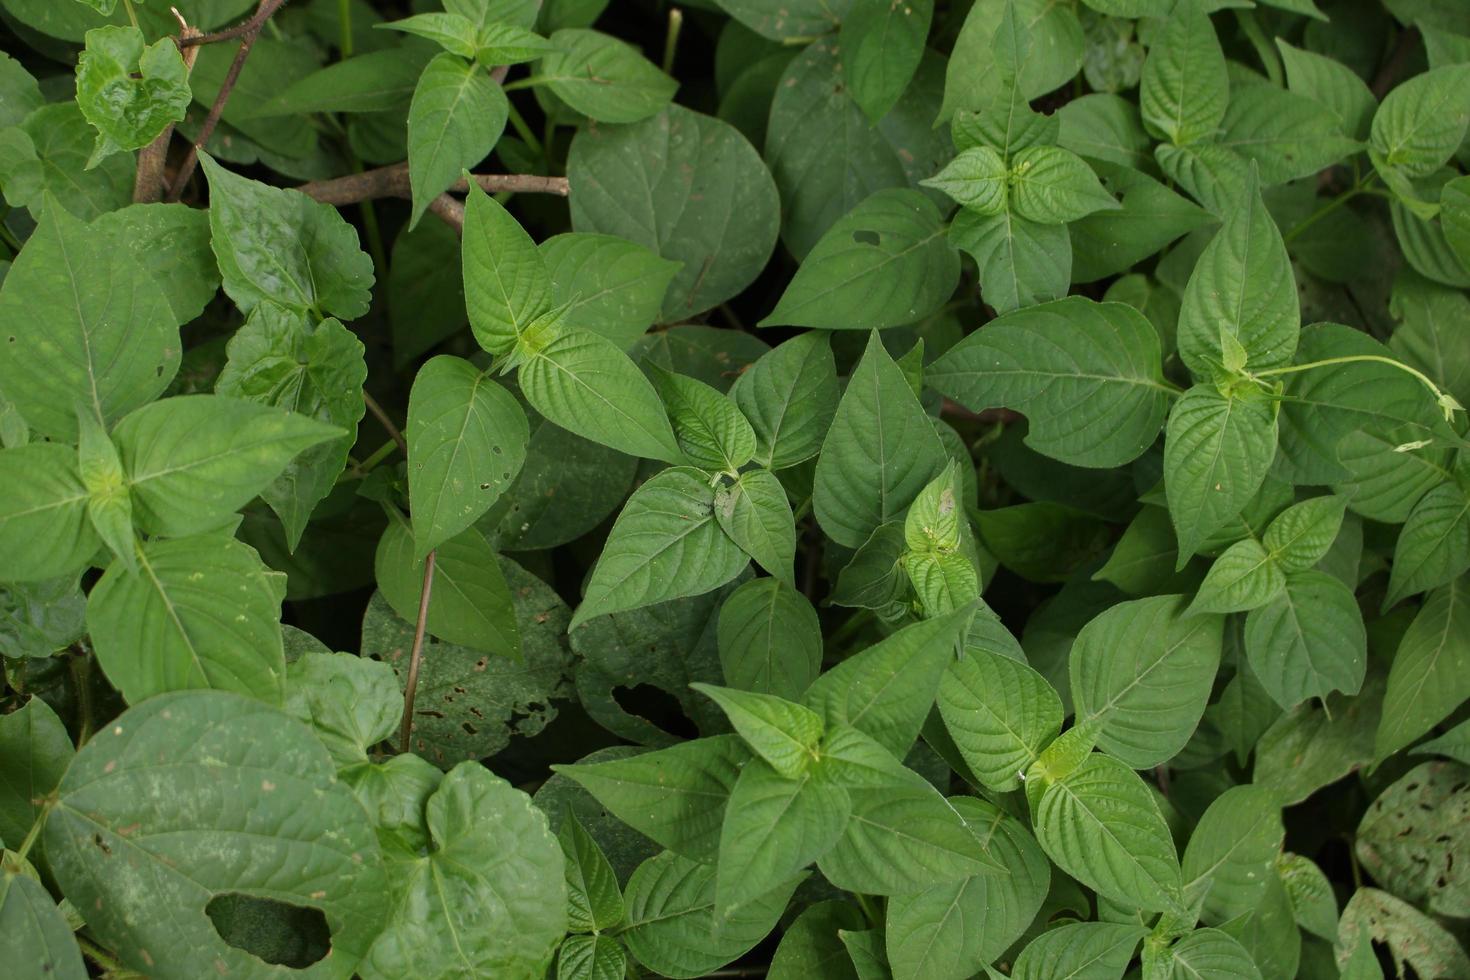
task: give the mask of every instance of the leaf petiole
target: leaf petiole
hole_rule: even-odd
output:
[[[1417,379],[1433,394],[1447,421],[1453,421],[1454,411],[1464,411],[1464,407],[1450,394],[1441,390],[1429,377],[1420,371],[1397,360],[1379,355],[1344,355],[1342,356],[1296,365],[1254,372],[1253,377],[1260,378],[1298,373],[1308,370],[1348,363],[1369,362],[1382,363],[1406,372]]]

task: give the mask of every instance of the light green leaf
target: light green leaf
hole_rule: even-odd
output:
[[[770,574],[789,585],[795,585],[793,566],[796,547],[796,531],[794,519],[786,493],[778,478],[768,470],[755,469],[743,473],[732,485],[723,485],[715,492],[714,511],[719,525],[728,537]]]
[[[1251,667],[1273,699],[1288,709],[1311,697],[1323,698],[1334,689],[1357,695],[1363,682],[1367,661],[1366,636],[1362,615],[1352,591],[1339,580],[1322,571],[1310,570],[1287,574],[1284,593],[1274,601],[1247,614],[1244,643]]]
[[[673,427],[675,438],[688,461],[708,471],[735,473],[753,457],[756,446],[754,431],[735,404],[720,391],[696,379],[667,370],[650,363],[645,371],[663,403]]]
[[[1445,66],[1412,76],[1389,92],[1373,117],[1370,140],[1376,168],[1388,167],[1409,178],[1427,177],[1447,163],[1463,141],[1470,122],[1470,63]]]
[[[854,371],[825,440],[816,468],[813,501],[817,519],[828,536],[845,547],[858,548],[877,527],[900,516],[923,487],[943,469],[947,456],[931,422],[909,384],[874,331],[861,361]]]
[[[1275,42],[1283,60],[1289,91],[1307,97],[1329,109],[1339,121],[1343,135],[1361,140],[1368,136],[1372,118],[1378,107],[1377,99],[1362,78],[1346,65],[1321,53],[1295,47],[1278,36]]]
[[[321,112],[366,112],[401,111],[410,101],[424,67],[436,52],[428,46],[406,45],[399,47],[364,52],[328,65],[291,83],[253,113],[256,117],[283,116]]]
[[[44,213],[47,192],[66,202],[65,207],[83,220],[90,220],[131,203],[136,161],[128,153],[109,156],[92,170],[85,169],[95,145],[96,133],[73,100],[45,105],[30,112],[18,126],[0,130],[0,182],[9,205],[28,208],[32,217],[40,219]]]
[[[567,27],[551,35],[550,42],[555,50],[544,57],[534,77],[574,109],[598,122],[613,123],[634,123],[659,113],[670,101],[679,84],[649,61],[632,45],[597,31]]]
[[[316,202],[300,192],[270,187],[226,171],[207,154],[200,153],[201,166],[209,180],[212,247],[219,262],[225,291],[241,310],[248,313],[263,300],[272,300],[290,309],[335,315],[347,321],[367,313],[374,278],[371,259],[361,250],[356,231],[332,206]]]
[[[1382,716],[1375,740],[1375,757],[1382,760],[1405,747],[1450,715],[1470,694],[1470,580],[1463,575],[1430,592],[1400,641],[1390,669]]]
[[[877,329],[909,323],[930,316],[951,297],[959,278],[959,258],[945,242],[943,216],[931,200],[916,190],[900,188],[878,191],[833,223],[809,252],[773,311],[759,326],[786,325],[836,329]]]
[[[33,111],[44,105],[45,101],[36,78],[18,61],[7,53],[0,56],[0,91],[3,95],[4,108],[0,112],[0,129],[20,124]]]
[[[25,839],[36,821],[44,816],[43,802],[55,789],[74,756],[72,740],[61,720],[50,706],[38,696],[32,695],[19,709],[0,717],[0,839],[18,848]]]
[[[1015,14],[1010,32],[1002,34],[1001,29],[1009,3],[1005,0],[984,0],[972,6],[960,30],[949,64],[939,122],[945,122],[959,109],[983,109],[1003,88],[1014,74],[1022,97],[1029,100],[1060,87],[1075,75],[1083,60],[1085,39],[1075,11],[1041,0],[1014,0]]]
[[[760,755],[781,778],[788,780],[797,779],[809,769],[817,754],[816,750],[824,732],[823,718],[810,709],[775,696],[699,683],[690,686],[714,701],[729,719],[731,724],[753,751]]]
[[[448,52],[466,59],[474,59],[478,29],[476,23],[465,16],[455,13],[434,11],[410,16],[399,20],[373,25],[380,28],[402,32],[431,40]]]
[[[659,318],[660,308],[670,284],[681,268],[681,263],[667,260],[646,247],[612,235],[572,232],[553,236],[539,245],[551,283],[550,304],[555,307],[566,306],[565,319],[574,326],[598,332],[626,350]]]
[[[473,760],[452,769],[428,801],[424,817],[432,842],[425,855],[392,851],[386,864],[397,905],[360,970],[364,980],[388,980],[395,977],[472,978],[480,980],[502,977],[543,975],[567,929],[564,856],[543,815],[526,796]]]
[[[1145,946],[1144,959],[1151,976],[1184,980],[1260,980],[1262,975],[1250,953],[1243,944],[1227,932],[1217,929],[1195,929],[1159,954],[1158,960],[1153,960],[1151,947]]]
[[[1285,834],[1279,804],[1268,789],[1247,785],[1228,788],[1210,803],[1192,833],[1182,861],[1185,902],[1191,906],[1199,905],[1204,921],[1219,923],[1260,908],[1282,846]]]
[[[1212,564],[1188,610],[1188,614],[1243,612],[1261,607],[1277,598],[1285,589],[1285,570],[1282,564],[1253,537],[1248,537],[1228,547]]]
[[[1009,172],[1006,160],[990,146],[978,145],[963,150],[935,176],[922,181],[923,185],[942,191],[963,207],[983,216],[999,214],[1007,210],[1007,195]]]
[[[840,400],[836,372],[828,333],[816,330],[803,332],[765,354],[740,375],[729,392],[755,431],[757,442],[755,460],[775,470],[784,469],[818,454]]]
[[[85,980],[89,975],[70,925],[43,884],[24,872],[36,873],[23,858],[19,862],[25,870],[12,870],[10,856],[7,851],[6,866],[0,869],[0,934],[4,935],[4,950],[9,961],[35,975],[60,980]]]
[[[478,530],[472,527],[437,545],[427,620],[428,632],[447,642],[514,659],[521,657],[521,640],[510,591],[493,549]],[[386,599],[401,618],[415,623],[423,585],[425,560],[417,557],[412,534],[405,522],[392,520],[379,541],[374,562],[376,580]]]
[[[474,337],[484,349],[498,356],[509,353],[532,322],[551,305],[551,281],[544,258],[522,226],[496,201],[476,185],[471,187],[467,198],[462,262],[466,304]]]
[[[736,589],[721,604],[717,628],[721,667],[727,685],[792,700],[799,699],[819,673],[822,655],[822,635],[817,615],[809,600],[789,584],[775,578],[755,578]]]
[[[1384,607],[1388,608],[1411,595],[1449,583],[1470,568],[1470,495],[1456,483],[1446,481],[1422,496],[1410,512],[1396,543]]]
[[[1088,282],[1129,270],[1182,235],[1205,225],[1212,219],[1207,212],[1147,174],[1108,161],[1092,159],[1091,166],[1103,180],[1108,191],[1121,199],[1121,208],[1101,210],[1068,225],[1074,257],[1072,277],[1075,282]]]
[[[370,750],[396,733],[403,709],[403,702],[391,668],[386,663],[349,653],[309,652],[289,664],[286,670],[286,691],[284,707],[286,712],[311,727],[340,767],[367,762]]]
[[[1183,596],[1162,596],[1117,603],[1093,619],[1079,632],[1069,657],[1071,690],[1076,709],[1076,725],[1096,725],[1098,746],[1137,770],[1163,764],[1181,750],[1192,735],[1204,711],[1220,661],[1222,649],[1222,618],[1212,615],[1183,616]]]
[[[967,765],[988,789],[1003,793],[1017,788],[1022,774],[1060,730],[1064,714],[1060,698],[1043,677],[1024,663],[980,649],[968,649],[963,657],[950,664],[939,687],[937,701],[943,721]]]
[[[1065,296],[1071,279],[1072,247],[1066,227],[1058,225],[1043,225],[1007,212],[985,217],[963,209],[952,221],[949,234],[951,245],[972,255],[979,268],[984,301],[1002,314]]]
[[[1013,980],[1116,980],[1123,975],[1140,941],[1147,933],[1141,926],[1125,923],[1093,922],[1074,922],[1051,928],[1032,940],[1018,956],[1011,974]]]
[[[1063,105],[1056,114],[1060,122],[1058,144],[1090,160],[1108,162],[1136,169],[1143,165],[1151,148],[1151,141],[1142,124],[1137,107],[1121,96],[1105,93],[1090,93]]]
[[[616,875],[598,844],[579,822],[574,812],[569,810],[564,818],[558,837],[565,858],[568,902],[568,927],[573,930],[597,932],[615,927],[622,921],[625,911]]]
[[[1319,789],[1372,762],[1374,734],[1379,722],[1384,686],[1381,673],[1369,673],[1358,696],[1331,695],[1322,702],[1306,702],[1282,714],[1261,736],[1255,748],[1254,782],[1272,791],[1285,807],[1303,801]]]
[[[99,134],[89,168],[114,152],[136,150],[151,143],[168,125],[182,120],[192,99],[187,70],[177,45],[162,40],[146,46],[143,33],[135,27],[104,27],[87,31],[85,49],[78,58],[76,77],[77,104]]]
[[[200,978],[223,969],[246,977],[273,971],[250,953],[227,943],[206,912],[211,902],[227,895],[265,898],[319,912],[330,930],[331,956],[300,972],[302,977],[343,977],[352,972],[382,928],[388,911],[388,885],[372,825],[350,789],[337,781],[330,756],[306,728],[274,708],[230,694],[214,691],[165,694],[131,709],[96,734],[68,769],[44,832],[45,852],[62,889],[85,912],[89,933],[133,971]]]
[[[1408,976],[1405,966],[1411,966],[1415,975],[1452,977],[1470,973],[1470,958],[1454,936],[1435,921],[1406,902],[1376,888],[1367,887],[1356,890],[1343,911],[1336,950],[1338,967],[1346,967],[1352,953],[1361,946],[1373,953],[1372,944],[1387,945],[1398,975]]]
[[[408,442],[410,503],[413,515],[416,560],[476,522],[512,484],[525,461],[530,428],[516,398],[465,359],[439,355],[422,366],[415,377],[410,396],[405,436]]]
[[[1140,96],[1143,121],[1152,133],[1179,146],[1214,136],[1224,118],[1231,93],[1224,54],[1209,18],[1197,4],[1179,4],[1156,36],[1143,67]]]
[[[1061,869],[1106,898],[1146,911],[1171,912],[1181,910],[1181,871],[1174,844],[1156,800],[1137,774],[1113,757],[1094,753],[1087,756],[1072,772],[1047,784],[1032,808],[1033,824],[1040,845]]]
[[[168,691],[208,688],[237,692],[273,704],[281,704],[285,667],[279,620],[285,585],[283,576],[266,568],[252,548],[223,536],[200,536],[151,541],[139,549],[137,573],[116,564],[105,573],[88,596],[87,621],[98,662],[111,682],[131,704]]]
[[[1341,121],[1332,110],[1305,96],[1283,91],[1271,85],[1239,86],[1232,92],[1219,144],[1258,166],[1260,184],[1269,187],[1312,175],[1346,158],[1362,148],[1362,144],[1343,135]]]
[[[1296,920],[1300,927],[1330,942],[1337,937],[1338,907],[1332,884],[1320,867],[1306,857],[1288,852],[1280,855],[1276,862],[1276,872],[1286,891]]]
[[[212,530],[273,482],[302,451],[343,437],[339,428],[278,407],[220,395],[185,395],[158,401],[137,410],[119,422],[113,433],[131,489],[136,523],[141,531],[178,537]]]
[[[490,154],[505,126],[509,104],[501,88],[478,64],[444,52],[430,61],[419,78],[408,112],[407,142],[412,203],[411,227],[416,224],[433,199],[449,188],[463,172]]]
[[[1117,467],[1141,455],[1155,440],[1168,408],[1170,389],[1163,377],[1158,333],[1139,311],[1120,303],[1099,304],[1082,297],[1069,298],[1002,316],[962,340],[926,370],[926,382],[973,411],[1005,406],[1024,413],[1029,421],[1026,443],[1039,452],[1076,466]],[[1074,406],[1087,404],[1086,418],[1079,418]]]
[[[1020,217],[1044,224],[1061,224],[1079,219],[1099,210],[1116,209],[1121,206],[1102,186],[1097,177],[1081,158],[1070,151],[1054,146],[1032,146],[1018,152],[1011,162],[1011,189],[1009,205]]]
[[[853,98],[871,122],[876,123],[889,112],[908,86],[921,61],[934,10],[933,0],[914,0],[901,4],[872,0],[858,0],[842,19],[837,41],[843,68]]]
[[[0,577],[7,581],[41,581],[79,570],[103,544],[88,516],[89,493],[79,472],[77,454],[71,447],[52,443],[36,443],[0,450],[0,481],[8,490],[0,499],[0,549],[6,556],[6,565]]]
[[[1346,503],[1342,498],[1330,495],[1308,499],[1288,508],[1275,518],[1267,529],[1262,543],[1285,571],[1300,571],[1314,566],[1326,555],[1336,538],[1341,527]]]
[[[556,979],[561,980],[623,980],[628,969],[627,954],[623,945],[619,940],[607,935],[570,935],[563,941],[558,953]]]
[[[1461,918],[1470,913],[1470,881],[1457,859],[1470,844],[1470,824],[1465,818],[1470,802],[1466,781],[1470,769],[1453,762],[1431,761],[1416,766],[1388,788],[1369,806],[1355,832],[1355,853],[1373,879],[1403,898],[1441,916]]]

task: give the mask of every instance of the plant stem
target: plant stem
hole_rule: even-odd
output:
[[[866,609],[860,609],[851,616],[836,630],[832,634],[827,643],[830,648],[837,647],[857,633],[873,619],[873,611]]]
[[[1434,381],[1418,370],[1402,362],[1384,356],[1363,354],[1340,356],[1307,363],[1254,372],[1255,377],[1259,378],[1292,374],[1318,368],[1350,363],[1371,362],[1382,363],[1406,372],[1421,382],[1439,400],[1444,394]]]
[[[667,32],[662,63],[662,69],[665,74],[670,74],[674,63],[678,41],[682,26],[683,16],[682,9],[673,6],[669,11]]]
[[[75,938],[84,955],[102,968],[106,976],[119,975],[130,975],[124,966],[117,959],[78,933]]]
[[[139,29],[139,23],[131,0],[123,0],[123,4],[132,28]]]
[[[402,433],[372,395],[364,389],[363,394],[364,402],[369,412],[375,417],[395,443],[406,455],[408,451],[408,445]]]
[[[93,709],[90,682],[90,659],[85,652],[78,652],[71,655],[69,663],[70,672],[75,686],[78,703],[79,724],[77,742],[79,748],[88,741],[93,730]]]
[[[357,470],[359,474],[365,474],[372,471],[398,448],[398,443],[392,438],[358,465]]]
[[[46,803],[37,815],[25,838],[15,852],[18,858],[25,859],[37,840],[45,823],[46,816],[49,811],[50,803]]]
[[[417,684],[426,630],[426,624],[432,589],[436,555],[432,550],[426,555],[419,605],[404,692],[404,706],[400,729],[399,752],[409,752]]]
[[[408,168],[406,162],[337,178],[298,185],[296,189],[323,203],[342,205],[386,197],[411,198]],[[523,174],[476,174],[471,177],[480,188],[492,194],[508,191],[519,193],[546,193],[564,197],[569,194],[569,181],[565,178]],[[451,193],[463,193],[468,190],[468,183],[461,178],[448,188]]]
[[[343,60],[350,58],[354,52],[354,46],[352,32],[351,0],[338,0],[339,42],[340,55]]]
[[[1272,84],[1280,88],[1283,84],[1283,73],[1280,58],[1272,42],[1268,39],[1255,18],[1252,10],[1237,8],[1234,12],[1237,22],[1253,47]]]
[[[542,144],[515,106],[513,102],[507,99],[508,113],[508,119],[519,135],[527,144],[537,156],[545,156],[545,152]],[[508,91],[515,87],[517,82],[503,87]]]
[[[1362,183],[1358,183],[1348,190],[1334,198],[1295,226],[1283,236],[1283,242],[1288,244],[1293,241],[1313,225],[1357,196],[1370,190]]]
[[[201,35],[195,38],[181,39],[180,46],[185,47],[224,42],[259,32],[276,10],[284,4],[286,0],[262,0],[256,12],[248,19],[230,28],[210,34]]]

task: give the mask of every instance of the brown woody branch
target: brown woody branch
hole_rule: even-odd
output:
[[[401,163],[323,181],[314,181],[299,185],[297,189],[318,201],[339,206],[385,197],[411,198],[412,193],[407,163]],[[473,174],[476,185],[486,192],[543,193],[565,196],[569,194],[568,178],[518,174]],[[461,179],[448,189],[454,193],[465,193],[468,189],[467,181]]]
[[[247,36],[258,34],[272,15],[284,4],[286,0],[262,0],[255,14],[245,21],[230,28],[210,34],[202,34],[187,38],[180,38],[178,43],[181,49],[202,45],[228,41]]]
[[[176,126],[170,122],[152,143],[140,150],[137,161],[133,199],[134,203],[156,203],[161,199],[165,188],[167,154]],[[179,43],[181,47],[181,55],[187,74],[192,72],[198,52],[198,47],[184,47],[183,42],[187,39],[202,36],[201,32],[187,23],[174,7],[173,12],[180,25]]]
[[[994,423],[1008,424],[1016,422],[1022,418],[1020,414],[1010,409],[1002,408],[993,408],[975,412],[949,399],[944,399],[941,408],[941,413],[944,417],[957,420],[976,421],[987,424]]]

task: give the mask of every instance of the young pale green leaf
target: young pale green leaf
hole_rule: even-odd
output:
[[[271,187],[230,172],[207,154],[200,153],[201,166],[209,181],[212,246],[220,266],[225,292],[247,314],[262,300],[272,300],[287,308],[350,320],[367,313],[374,276],[371,258],[360,248],[357,232],[332,206],[317,202],[299,192]]]
[[[661,975],[673,978],[698,978],[742,956],[773,929],[803,876],[797,875],[744,905],[716,913],[716,870],[712,865],[699,864],[672,852],[664,852],[640,865],[627,885],[628,929],[620,935],[639,962]]]
[[[1278,448],[1274,405],[1263,398],[1227,396],[1207,385],[1196,385],[1174,404],[1167,423],[1164,459],[1164,475],[1169,508],[1179,542],[1178,568],[1205,545],[1210,536],[1236,518],[1261,486]]]
[[[214,535],[150,541],[139,550],[137,573],[114,564],[90,592],[86,618],[98,662],[110,681],[131,704],[168,691],[208,688],[237,692],[276,705],[282,701],[285,666],[279,620],[285,585],[283,576],[268,569],[253,550],[232,538]]]
[[[1140,93],[1142,119],[1151,132],[1179,146],[1213,137],[1224,118],[1231,93],[1225,57],[1212,24],[1199,5],[1192,3],[1178,4],[1155,38],[1143,66]]]
[[[645,58],[632,45],[595,30],[569,28],[554,32],[549,39],[554,51],[545,56],[533,77],[574,109],[596,121],[608,123],[634,123],[659,113],[670,101],[679,84]]]
[[[336,780],[330,756],[305,727],[270,706],[234,695],[214,691],[165,694],[131,709],[96,734],[67,770],[45,828],[44,846],[52,870],[64,890],[87,914],[88,931],[133,970],[182,976],[204,976],[220,968],[246,976],[260,971],[260,959],[226,941],[215,928],[206,907],[220,895],[262,895],[322,914],[329,929],[334,970],[352,971],[380,932],[389,909],[389,889],[373,827],[350,789]]]
[[[1230,546],[1213,562],[1188,610],[1188,614],[1244,612],[1258,608],[1274,600],[1284,591],[1286,568],[1253,537],[1248,537]]]
[[[1080,296],[1005,315],[963,339],[926,371],[926,382],[973,411],[1006,406],[1026,414],[1029,424],[1026,443],[1043,454],[1078,466],[1117,467],[1137,457],[1153,443],[1166,415],[1171,390],[1163,378],[1158,335],[1150,323],[1132,307],[1117,303],[1098,304]],[[1072,407],[1084,403],[1089,406],[1085,418],[1078,418]]]
[[[498,356],[508,354],[533,321],[552,304],[552,285],[545,261],[532,239],[504,207],[477,186],[471,186],[466,202],[463,257],[463,272],[466,305],[472,330],[482,348]]]
[[[794,560],[797,542],[795,522],[787,495],[778,478],[768,470],[754,469],[741,474],[732,484],[720,486],[715,495],[714,512],[720,527],[730,539],[769,573],[788,585],[794,585]]]
[[[1272,521],[1262,540],[1265,549],[1270,552],[1272,559],[1288,572],[1305,570],[1317,564],[1329,551],[1341,528],[1347,502],[1341,497],[1329,495],[1303,501],[1285,510]]]
[[[521,638],[510,592],[495,553],[478,529],[470,527],[435,547],[434,572],[427,617],[427,632],[448,642],[492,654],[521,659]],[[374,560],[375,578],[385,598],[400,617],[411,622],[416,622],[427,562],[417,554],[412,533],[406,523],[393,519],[379,541]]]
[[[71,926],[46,888],[23,857],[13,862],[7,852],[6,868],[0,870],[0,929],[6,937],[6,953],[11,962],[40,976],[62,980],[86,980],[89,975]]]
[[[305,450],[344,437],[341,428],[278,407],[220,395],[186,395],[158,401],[132,412],[117,425],[113,433],[130,486],[136,523],[143,532],[177,537],[212,530],[269,485]]]
[[[1470,63],[1440,67],[1411,77],[1389,92],[1373,117],[1369,146],[1374,155],[1375,166],[1391,168],[1407,178],[1427,177],[1446,164],[1460,145],[1470,124]]]
[[[884,117],[904,93],[920,64],[934,11],[934,0],[913,0],[900,4],[876,0],[858,0],[842,19],[837,40],[843,71],[853,99],[874,125]]]
[[[611,935],[569,935],[563,941],[558,951],[556,980],[623,980],[629,967],[627,953],[622,943]]]
[[[62,778],[74,755],[72,740],[60,718],[44,700],[34,695],[18,709],[0,717],[0,839],[19,847],[37,820],[45,816],[43,804]]]
[[[1182,910],[1181,870],[1173,841],[1158,804],[1138,775],[1113,757],[1094,753],[1085,757],[1075,769],[1045,786],[1032,808],[1033,825],[1042,848],[1062,870],[1106,898],[1146,911],[1176,912]]]
[[[538,246],[551,281],[550,306],[565,307],[565,319],[571,324],[603,335],[626,350],[659,318],[660,308],[670,283],[681,269],[681,263],[664,259],[648,248],[615,236],[572,231],[549,238]]]
[[[439,355],[419,368],[410,395],[405,436],[408,442],[410,499],[416,560],[476,522],[512,484],[525,462],[529,431],[526,415],[514,397],[465,359]]]
[[[262,497],[281,519],[288,547],[294,551],[314,510],[331,492],[344,467],[366,407],[361,392],[367,376],[363,343],[337,320],[328,318],[313,327],[306,316],[266,301],[258,305],[226,346],[227,361],[214,385],[217,394],[277,407],[336,427],[346,434],[303,450],[287,463],[275,480],[259,490]]]
[[[852,548],[860,547],[877,527],[900,516],[925,485],[941,471],[946,461],[945,449],[914,391],[874,331],[859,365],[854,371],[825,440],[817,463],[813,495],[814,510],[823,530],[837,543]]]
[[[609,812],[658,844],[693,861],[712,862],[716,857],[727,803],[738,776],[753,756],[741,737],[726,734],[682,742],[665,749],[609,761],[553,766],[554,770],[585,788]]]
[[[546,817],[527,796],[473,760],[452,768],[428,801],[424,815],[431,842],[424,854],[391,852],[386,865],[396,905],[359,971],[365,980],[383,980],[407,976],[542,976],[567,930],[567,898],[562,850],[547,826]]]
[[[1078,155],[1059,147],[1038,145],[1024,148],[1011,161],[1009,207],[1020,217],[1043,224],[1062,224],[1082,218],[1099,210],[1117,209],[1121,206],[1103,187],[1094,173]]]
[[[1280,234],[1252,179],[1220,230],[1201,255],[1185,289],[1178,327],[1179,355],[1199,380],[1237,372],[1227,361],[1235,347],[1227,344],[1227,337],[1245,351],[1245,366],[1253,370],[1277,367],[1290,363],[1297,348],[1300,325],[1300,303],[1290,262]]]
[[[1259,908],[1281,852],[1285,832],[1279,803],[1267,789],[1246,785],[1228,788],[1207,807],[1191,835],[1182,860],[1185,903],[1200,908],[1200,916],[1207,922],[1223,922]]]
[[[746,743],[783,779],[797,779],[810,768],[824,732],[823,718],[810,709],[775,696],[696,682],[692,687],[716,702]]]
[[[997,958],[1020,937],[1045,902],[1050,878],[1050,863],[1022,822],[989,802],[966,796],[949,800],[991,854],[1008,870],[1008,875],[982,874],[956,881],[944,882],[914,894],[893,896],[886,905],[885,942],[894,980],[917,980],[970,977]]]
[[[1470,495],[1455,482],[1446,482],[1432,489],[1422,497],[1410,512],[1396,543],[1384,607],[1390,607],[1408,596],[1446,584],[1470,569]]]
[[[285,711],[309,726],[326,747],[339,767],[367,762],[372,748],[396,734],[403,709],[403,701],[391,667],[383,662],[349,653],[309,652],[287,665]]]
[[[606,338],[590,331],[555,327],[552,337],[542,345],[523,346],[519,349],[525,358],[519,370],[519,379],[525,399],[547,420],[585,438],[629,454],[677,464],[685,461],[657,392],[631,359]]]
[[[1147,930],[1138,924],[1105,922],[1072,922],[1049,929],[1031,941],[1018,956],[1011,974],[1012,980],[1115,980],[1123,975],[1141,939],[1147,935]]]
[[[476,63],[445,52],[430,61],[419,78],[408,112],[408,156],[412,206],[410,227],[417,223],[430,203],[458,179],[461,173],[489,155],[504,129],[510,105],[500,86]]]
[[[142,32],[136,27],[102,27],[87,32],[85,49],[78,58],[76,77],[77,104],[99,134],[89,167],[115,152],[136,150],[151,143],[166,127],[183,119],[192,97],[188,82],[188,72],[177,45],[163,40],[147,46]]]
[[[600,932],[617,926],[624,919],[625,909],[617,878],[607,858],[592,836],[584,829],[573,811],[569,810],[564,817],[558,837],[565,859],[568,906],[568,926],[570,930]]]
[[[874,739],[896,757],[902,758],[912,745],[935,699],[935,694],[974,613],[970,605],[956,612],[911,624],[822,674],[807,691],[803,701],[821,715],[829,729],[839,726],[852,727]]]
[[[720,606],[717,632],[721,671],[729,686],[798,701],[821,670],[822,644],[821,626],[811,602],[791,585],[775,578],[757,578],[745,583],[728,595]]]
[[[962,491],[960,484],[958,465],[952,460],[941,475],[930,481],[915,499],[905,519],[905,542],[910,552],[954,551],[962,545],[961,526],[967,520],[960,503]]]
[[[1365,869],[1386,888],[1438,915],[1461,918],[1470,910],[1470,885],[1456,860],[1470,842],[1470,824],[1464,819],[1470,800],[1465,780],[1470,770],[1454,762],[1432,761],[1416,766],[1383,792],[1368,809],[1355,833],[1355,852]]]
[[[90,494],[80,475],[77,453],[69,446],[41,442],[0,450],[0,483],[8,489],[0,499],[0,551],[7,557],[0,578],[13,582],[42,581],[80,570],[103,544],[88,515]]]
[[[1006,211],[1009,170],[1005,159],[990,146],[976,145],[963,150],[935,176],[922,181],[923,185],[942,191],[963,207],[981,215],[996,215]]]
[[[789,467],[818,454],[839,403],[837,375],[829,337],[825,331],[809,331],[797,335],[765,354],[739,376],[729,393],[755,431],[757,443],[755,460],[776,470]]]
[[[1271,696],[1286,709],[1312,697],[1323,698],[1334,689],[1356,695],[1363,684],[1367,662],[1366,635],[1362,614],[1351,590],[1339,580],[1317,569],[1288,573],[1283,594],[1274,601],[1247,614],[1244,642],[1252,669]]]
[[[1381,719],[1375,739],[1375,758],[1384,759],[1405,747],[1450,715],[1470,694],[1470,579],[1463,575],[1430,592],[1400,641],[1390,670]]]
[[[0,314],[7,354],[0,361],[0,389],[33,429],[56,440],[75,441],[79,406],[105,425],[154,399],[167,387],[179,367],[180,347],[177,324],[165,293],[134,259],[130,248],[122,247],[122,236],[99,234],[58,204],[49,208],[0,284]]]
[[[1064,714],[1061,698],[1042,676],[1025,664],[981,649],[968,649],[963,657],[950,664],[938,689],[937,702],[942,718],[966,764],[988,789],[1003,793],[1017,788],[1022,774],[1060,730]]]
[[[703,469],[735,473],[754,456],[756,444],[754,431],[734,402],[718,390],[696,379],[649,364],[645,371],[662,401],[673,427],[675,438],[688,461]]]
[[[721,831],[716,888],[716,914],[721,916],[779,887],[830,850],[845,831],[852,806],[846,789],[807,772],[790,778],[762,760],[753,760],[744,767],[732,791]]]
[[[959,257],[946,245],[943,215],[930,199],[918,191],[904,188],[883,190],[863,200],[828,229],[809,252],[772,313],[760,322],[759,326],[788,325],[837,330],[882,328],[901,325],[930,316],[950,298],[959,279]]]
[[[1003,315],[1024,307],[1059,299],[1066,295],[1071,278],[1073,248],[1065,226],[1041,224],[1019,217],[1008,210],[1000,214],[984,216],[963,209],[950,224],[949,239],[953,246],[970,254],[979,266],[984,301]]]

